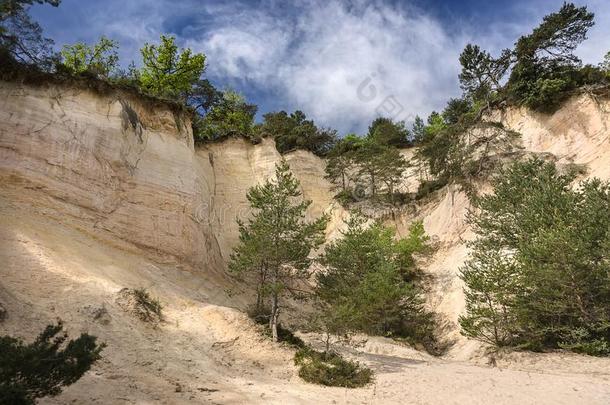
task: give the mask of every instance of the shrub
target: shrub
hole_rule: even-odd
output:
[[[442,189],[448,182],[446,178],[441,178],[433,180],[426,180],[421,182],[418,187],[417,193],[415,198],[418,200],[423,198],[438,190]]]
[[[96,343],[96,337],[83,333],[78,339],[66,341],[68,337],[66,333],[62,332],[63,326],[60,320],[56,325],[48,325],[32,344],[24,344],[22,340],[7,336],[0,337],[0,402],[7,404],[34,404],[36,399],[41,397],[58,395],[64,386],[69,386],[80,379],[100,357],[100,353],[105,345]]]
[[[194,53],[188,48],[180,50],[175,43],[175,37],[161,35],[159,45],[150,44],[146,43],[141,51],[143,65],[139,73],[140,87],[152,95],[174,99],[182,99],[190,92],[205,70],[205,55]]]
[[[359,363],[347,360],[336,353],[328,352],[320,352],[306,347],[296,352],[294,360],[296,365],[300,366],[299,375],[305,381],[326,386],[352,388],[362,387],[372,382],[373,378],[373,371],[366,367],[361,366]]]
[[[145,288],[131,289],[125,288],[118,292],[119,296],[116,302],[126,310],[134,314],[142,321],[152,323],[157,323],[163,320],[162,305],[159,300],[151,296]]]
[[[193,122],[194,137],[196,143],[222,140],[232,136],[248,138],[255,143],[256,135],[254,133],[254,119],[257,109],[256,105],[248,104],[242,95],[232,90],[223,92],[220,100],[210,107],[210,108],[203,118],[197,116]]]
[[[324,156],[331,150],[337,141],[336,131],[317,127],[313,120],[306,119],[306,115],[301,111],[298,110],[290,114],[284,111],[272,112],[263,115],[263,123],[257,128],[261,137],[274,137],[277,150],[282,154],[299,149],[307,150],[319,156]]]
[[[96,76],[107,78],[116,70],[118,63],[118,43],[103,36],[102,36],[98,42],[92,46],[89,46],[83,42],[79,42],[73,45],[64,45],[61,51],[62,64],[65,69],[72,74],[76,74],[88,72]]]

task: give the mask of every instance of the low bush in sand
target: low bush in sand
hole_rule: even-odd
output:
[[[142,321],[155,324],[163,321],[162,305],[158,299],[151,296],[147,290],[143,288],[134,289],[124,288],[118,292],[117,303],[126,311],[135,315]]]
[[[308,347],[305,347],[296,352],[294,360],[296,365],[300,366],[299,375],[305,381],[326,386],[352,388],[356,388],[365,386],[373,381],[373,371],[366,367],[362,366],[357,362],[346,360],[338,354],[333,352],[320,352]]]

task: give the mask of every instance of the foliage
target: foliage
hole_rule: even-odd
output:
[[[570,91],[582,84],[578,80],[578,71],[581,61],[572,53],[576,48],[586,37],[587,30],[594,24],[593,19],[594,15],[588,11],[586,7],[577,7],[572,3],[565,3],[559,11],[545,16],[542,23],[529,35],[523,36],[515,43],[514,53],[516,61],[507,84],[507,92],[509,100],[519,105],[524,105],[539,111],[551,112],[569,95]]]
[[[163,320],[162,308],[163,309],[162,305],[158,299],[151,296],[147,290],[143,288],[133,289],[133,296],[135,299],[136,307],[139,309],[138,314],[141,319],[146,322],[150,322],[156,320]]]
[[[333,155],[327,161],[325,169],[326,174],[325,178],[329,180],[332,184],[337,184],[342,193],[349,193],[349,192],[353,178],[352,174],[354,170],[355,164],[353,155],[346,153],[347,154]]]
[[[298,110],[290,114],[284,111],[267,113],[263,115],[263,122],[258,129],[260,135],[264,137],[271,137],[275,139],[276,147],[279,152],[283,154],[298,149],[308,150],[317,155],[322,156],[326,155],[331,149],[337,140],[336,131],[328,129],[318,128],[312,120],[307,120],[305,114]]]
[[[349,134],[342,139],[336,142],[327,155],[326,178],[330,181],[340,190],[336,197],[345,204],[364,198],[371,198],[376,200],[380,197],[386,197],[390,203],[395,204],[399,201],[395,198],[400,194],[397,189],[403,178],[403,174],[410,165],[397,147],[406,144],[411,144],[413,138],[402,122],[397,124],[388,119],[378,117],[371,125],[367,137],[360,137],[354,134]]]
[[[84,43],[80,42],[73,45],[64,45],[61,52],[62,60],[62,65],[72,74],[76,74],[88,72],[100,77],[107,78],[116,70],[118,62],[118,43],[103,36],[102,36],[97,44],[89,46]]]
[[[420,160],[426,162],[428,165],[430,173],[434,176],[443,177],[449,177],[454,174],[450,168],[448,157],[450,153],[456,146],[459,140],[458,136],[459,132],[454,130],[455,126],[450,126],[446,123],[441,114],[434,112],[428,117],[427,124],[423,131],[423,138],[417,151],[417,155]]]
[[[364,387],[373,381],[373,373],[371,369],[361,366],[359,363],[343,359],[338,353],[316,351],[308,347],[299,350],[295,355],[294,361],[296,365],[300,366],[299,375],[305,381],[326,386],[352,388]]]
[[[194,134],[196,142],[214,141],[225,139],[232,136],[243,137],[253,139],[254,118],[257,110],[257,106],[252,104],[248,104],[242,95],[234,91],[228,90],[223,93],[220,101],[210,100],[206,96],[205,100],[201,100],[201,107],[209,106],[209,111],[201,118],[196,118],[194,125]],[[210,97],[214,98],[213,90],[210,89]]]
[[[309,257],[311,250],[317,248],[324,240],[324,232],[328,218],[323,216],[311,222],[306,222],[304,218],[311,201],[300,201],[302,195],[299,182],[294,178],[287,163],[283,161],[276,166],[275,178],[268,180],[263,184],[251,188],[246,195],[254,214],[246,223],[239,221],[240,242],[231,256],[230,270],[237,273],[245,273],[255,278],[257,294],[257,306],[262,307],[266,299],[270,300],[270,326],[274,342],[278,339],[277,327],[280,311],[283,307],[282,299],[288,294],[298,297],[301,292],[300,283],[309,277],[308,271],[311,261]]]
[[[425,135],[425,130],[426,126],[423,119],[419,116],[416,116],[413,123],[411,130],[412,143],[415,145],[419,145],[424,139]]]
[[[610,52],[608,52],[604,57],[603,61],[600,64],[600,69],[602,69],[607,75],[610,74]]]
[[[44,70],[48,70],[54,65],[56,58],[52,48],[53,41],[42,36],[42,29],[38,23],[32,21],[28,13],[28,9],[33,3],[42,4],[46,3],[50,5],[56,7],[60,4],[60,0],[2,0],[0,3],[0,48],[7,51],[11,57],[13,59],[20,63],[35,65]]]
[[[63,324],[59,322],[55,325],[48,325],[32,344],[25,344],[22,340],[7,336],[0,337],[0,396],[2,403],[13,404],[34,404],[36,399],[41,397],[58,395],[64,386],[69,386],[80,379],[100,357],[100,353],[105,345],[96,343],[96,337],[83,333],[77,339],[66,341],[68,337],[66,333],[62,332]]]
[[[563,347],[592,354],[608,354],[610,338],[610,184],[595,180],[584,181],[576,190],[571,185],[575,173],[561,174],[552,163],[534,159],[525,162],[518,162],[508,168],[493,182],[494,193],[477,199],[476,208],[468,217],[478,238],[471,244],[472,253],[462,270],[462,278],[466,285],[466,314],[460,320],[463,334],[499,346],[513,346],[539,350]]]
[[[320,262],[326,266],[326,271],[317,274],[316,296],[319,301],[318,305],[322,313],[319,320],[323,330],[327,333],[340,335],[352,332],[361,332],[378,335],[404,337],[416,342],[432,342],[433,338],[430,334],[432,323],[431,316],[424,310],[421,288],[417,282],[420,274],[415,263],[414,254],[429,252],[428,240],[421,223],[415,223],[411,228],[407,238],[395,241],[395,231],[376,222],[367,227],[367,219],[358,213],[354,213],[347,223],[347,228],[343,233],[342,238],[327,245]]]
[[[117,303],[125,310],[132,313],[144,322],[155,324],[163,320],[163,306],[157,298],[152,297],[146,289],[142,288],[135,289],[123,288],[118,294]]]
[[[432,193],[441,189],[447,185],[447,178],[438,178],[440,179],[429,180],[425,180],[420,183],[415,198],[418,200],[424,198]]]
[[[215,106],[219,105],[224,100],[224,94],[213,86],[209,80],[205,79],[199,79],[190,90],[187,97],[187,104],[192,107],[195,111],[207,113]]]
[[[393,122],[390,118],[378,117],[372,123],[369,127],[367,137],[370,140],[379,145],[386,146],[405,147],[411,145],[409,140],[410,136],[409,132],[406,128],[404,122]]]
[[[501,82],[503,78],[510,66],[511,54],[511,50],[504,50],[499,58],[495,59],[487,52],[481,49],[476,45],[468,44],[460,55],[459,59],[462,69],[459,78],[461,87],[466,97],[474,101],[483,100],[488,103],[492,93],[498,91],[501,87]]]
[[[189,48],[180,51],[175,43],[175,37],[162,35],[160,45],[145,44],[141,51],[143,66],[139,72],[140,86],[146,91],[154,95],[168,98],[185,100],[192,88],[199,80],[205,69],[205,56],[201,54],[193,54]]]

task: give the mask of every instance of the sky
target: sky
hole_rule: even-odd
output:
[[[56,47],[81,41],[92,43],[104,35],[119,42],[121,62],[126,67],[132,60],[139,64],[139,50],[145,42],[156,43],[160,34],[174,34],[179,45],[206,54],[206,75],[218,88],[238,90],[259,107],[258,119],[266,112],[299,109],[321,126],[337,129],[341,135],[350,132],[363,133],[374,118],[381,115],[411,122],[415,115],[426,117],[432,110],[441,110],[449,98],[459,96],[459,54],[467,43],[475,43],[496,55],[504,48],[511,47],[519,36],[530,32],[541,20],[543,16],[560,8],[564,0],[404,0],[306,0],[291,2],[276,0],[241,1],[231,0],[63,0],[58,8],[42,5],[34,5],[29,12],[43,27],[46,36],[55,40]],[[596,25],[589,31],[589,39],[576,51],[584,62],[597,64],[610,49],[610,0],[574,1],[596,13]]]

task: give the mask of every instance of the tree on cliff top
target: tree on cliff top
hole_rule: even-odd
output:
[[[231,257],[230,270],[237,273],[245,273],[256,277],[258,296],[257,300],[258,312],[262,311],[267,298],[270,302],[270,313],[269,324],[274,342],[278,337],[277,328],[280,312],[283,308],[283,299],[288,293],[298,297],[300,290],[300,283],[309,277],[310,252],[324,242],[324,232],[328,219],[326,215],[310,222],[305,221],[305,214],[312,201],[301,201],[302,194],[298,180],[294,178],[287,163],[283,161],[276,165],[275,177],[260,185],[252,187],[246,195],[254,214],[246,223],[239,221],[240,242]]]
[[[50,69],[55,61],[55,55],[52,48],[53,41],[42,36],[42,29],[38,23],[32,21],[28,13],[28,8],[35,3],[40,4],[49,4],[56,7],[60,4],[60,0],[0,0],[0,48],[4,49],[10,56],[18,62],[28,64],[33,64],[44,69]]]
[[[186,99],[192,88],[199,80],[205,69],[205,58],[203,54],[192,53],[191,49],[187,48],[180,51],[175,43],[175,38],[171,36],[160,35],[161,43],[157,45],[147,43],[141,50],[143,65],[139,73],[141,87],[154,95],[176,99]]]
[[[61,51],[62,60],[62,64],[71,74],[77,74],[87,72],[103,78],[108,78],[117,68],[119,59],[117,50],[119,46],[117,42],[102,36],[96,44],[90,46],[82,42],[78,42],[72,45],[64,45]]]

